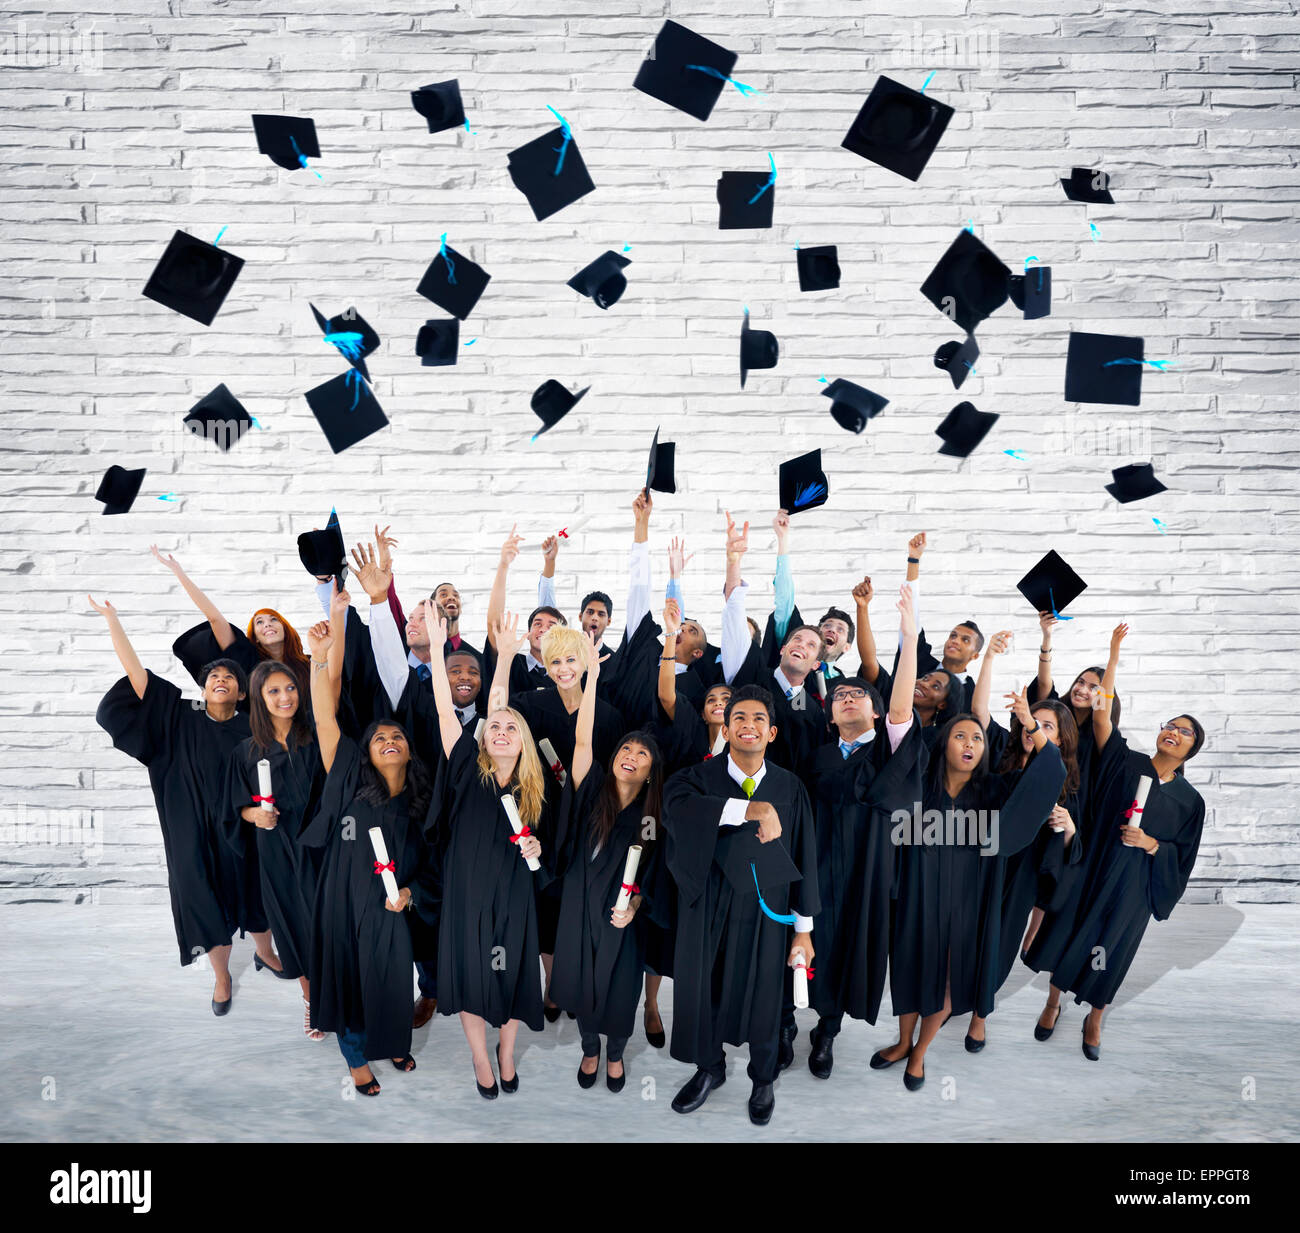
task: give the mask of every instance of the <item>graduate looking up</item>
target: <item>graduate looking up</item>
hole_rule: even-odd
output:
[[[531,688],[544,688],[552,686],[541,656],[541,639],[552,626],[568,624],[563,614],[553,606],[540,606],[531,612],[525,628],[529,651],[519,658],[512,652],[507,658],[509,677],[509,693],[513,695]],[[493,633],[503,622],[506,603],[506,584],[510,566],[517,558],[524,537],[518,535],[516,523],[503,544],[488,603],[486,666],[490,676],[495,675],[497,658],[501,653]]]

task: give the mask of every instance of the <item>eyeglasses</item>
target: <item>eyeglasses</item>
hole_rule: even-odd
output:
[[[842,688],[835,691],[832,696],[832,701],[851,699],[859,700],[864,699],[868,696],[865,691],[859,688]]]
[[[1177,725],[1171,721],[1161,724],[1161,731],[1172,731],[1194,740],[1196,735],[1194,730]]]

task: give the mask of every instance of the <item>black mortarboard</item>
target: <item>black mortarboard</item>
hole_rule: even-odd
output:
[[[186,414],[183,420],[193,435],[213,442],[222,452],[226,452],[252,428],[252,417],[223,382],[199,400]]]
[[[141,488],[146,469],[129,470],[115,464],[109,467],[102,479],[95,494],[95,499],[103,503],[105,507],[102,511],[103,515],[121,514],[129,511]]]
[[[990,249],[968,230],[963,228],[921,287],[922,294],[940,310],[969,334],[1007,300],[1011,272]]]
[[[843,379],[835,379],[821,393],[832,399],[831,414],[840,426],[854,433],[861,433],[868,420],[876,415],[888,404],[888,400],[861,386]]]
[[[1024,319],[1033,320],[1051,316],[1051,268],[1044,265],[1026,269],[1024,275],[1012,275],[1008,282],[1008,291],[1010,299],[1017,308],[1022,310]]]
[[[301,533],[297,540],[300,560],[309,573],[317,577],[329,576],[338,578],[341,587],[346,576],[347,560],[345,546],[336,510],[332,508],[326,529]]]
[[[252,119],[259,150],[280,167],[290,170],[296,170],[303,166],[300,157],[319,158],[320,152],[314,122],[311,118],[278,115],[254,114]]]
[[[641,64],[634,82],[635,88],[702,121],[708,119],[737,60],[737,55],[672,20],[667,20],[657,35],[651,56]]]
[[[483,268],[448,245],[445,245],[445,255],[441,250],[426,270],[417,288],[417,292],[460,320],[466,320],[492,277]],[[448,256],[452,262],[448,270]]]
[[[429,134],[463,126],[466,119],[457,78],[424,86],[410,93],[413,107],[427,122]]]
[[[937,350],[934,357],[934,367],[947,371],[955,388],[959,389],[972,371],[980,353],[978,345],[973,335],[968,335],[964,341],[952,340],[941,345]]]
[[[1144,338],[1082,332],[1070,332],[1066,364],[1064,397],[1066,402],[1140,406],[1141,382],[1144,354]]]
[[[828,498],[828,482],[821,465],[821,450],[817,449],[779,465],[779,507],[791,515],[825,504]]]
[[[719,229],[748,229],[771,228],[772,224],[775,189],[768,173],[729,171],[721,174],[716,187],[716,194],[720,209]]]
[[[537,220],[544,220],[593,190],[595,186],[584,164],[576,142],[571,136],[565,147],[565,131],[563,127],[551,130],[508,154],[508,169],[512,181],[525,196]]]
[[[659,429],[657,428],[650,448],[647,465],[646,489],[666,493],[675,493],[675,443],[671,442],[659,443]]]
[[[1142,463],[1123,466],[1112,470],[1112,483],[1105,485],[1106,491],[1123,505],[1155,495],[1166,490],[1166,486],[1156,478],[1152,463]]]
[[[882,75],[877,81],[841,144],[845,148],[914,182],[918,180],[954,113],[952,108]]]
[[[459,350],[459,320],[453,317],[448,319],[427,320],[418,333],[416,343],[416,354],[421,358],[422,366],[444,366],[456,364]]]
[[[1036,612],[1052,611],[1058,614],[1084,591],[1087,585],[1053,549],[1047,553],[1017,584],[1017,588]]]
[[[981,443],[999,417],[997,413],[980,412],[971,402],[964,401],[953,408],[934,432],[944,441],[938,452],[943,455],[965,458]]]
[[[337,335],[342,337],[329,340],[352,367],[356,369],[369,381],[370,377],[364,358],[379,348],[381,340],[375,331],[356,312],[352,306],[344,313],[327,319],[309,303],[312,312],[323,335]],[[352,334],[358,337],[345,337]]]
[[[1098,170],[1075,167],[1068,180],[1062,178],[1060,182],[1068,199],[1076,202],[1113,204],[1113,198],[1109,190],[1109,174]]]
[[[797,249],[797,262],[800,288],[801,292],[815,291],[838,288],[840,284],[840,268],[838,263],[836,245],[802,248]]]
[[[740,339],[740,383],[743,390],[750,369],[770,369],[777,365],[779,354],[779,343],[774,334],[766,330],[754,330],[749,327],[749,310],[745,308]]]
[[[388,420],[367,383],[353,370],[338,376],[308,391],[305,396],[335,455],[341,452],[388,425]]]
[[[794,882],[800,881],[802,877],[780,840],[762,843],[757,839],[757,825],[747,822],[739,827],[719,827],[715,856],[727,880],[738,894],[751,902],[762,892],[766,903],[769,895]]]
[[[145,296],[206,326],[216,317],[244,264],[244,259],[177,229],[142,291]]]
[[[542,425],[533,436],[534,440],[556,424],[583,398],[590,388],[586,387],[574,394],[556,380],[550,378],[535,390],[531,399],[532,411],[542,420]]]
[[[631,264],[631,260],[612,250],[608,250],[568,280],[568,285],[582,295],[590,298],[602,309],[607,309],[618,301],[626,289],[627,282],[622,270]]]

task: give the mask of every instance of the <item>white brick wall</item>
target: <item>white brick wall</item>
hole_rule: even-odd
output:
[[[1056,546],[1092,585],[1056,639],[1063,674],[1103,658],[1113,623],[1132,621],[1119,681],[1130,738],[1149,744],[1157,721],[1188,708],[1205,721],[1210,741],[1190,775],[1211,805],[1193,895],[1241,900],[1295,899],[1299,722],[1295,286],[1288,273],[1300,187],[1293,137],[1300,22],[1283,3],[1169,4],[947,2],[498,0],[291,4],[57,1],[0,19],[6,324],[0,614],[2,626],[0,898],[121,902],[164,896],[162,853],[143,770],[112,750],[92,713],[118,669],[86,591],[112,598],[146,663],[182,683],[167,648],[195,613],[147,547],[171,549],[237,622],[268,601],[303,627],[317,610],[293,540],[337,506],[351,540],[381,519],[399,535],[398,579],[408,603],[443,576],[460,581],[469,636],[479,639],[497,544],[515,520],[530,540],[510,590],[513,607],[531,606],[540,538],[568,524],[559,577],[562,603],[599,584],[621,604],[629,509],[654,426],[678,442],[679,494],[658,498],[652,530],[659,581],[668,536],[684,531],[697,554],[685,584],[715,631],[724,508],[757,523],[748,575],[769,579],[777,462],[816,445],[825,449],[831,504],[795,520],[795,569],[803,611],[815,615],[869,571],[884,641],[908,535],[927,528],[924,612],[932,633],[965,616],[1020,635],[1000,681],[1023,680],[1035,665],[1036,627],[1012,584],[1045,549]],[[1013,268],[1032,253],[1054,268],[1055,315],[1026,324],[1007,306],[981,328],[978,372],[957,395],[930,356],[953,332],[916,289],[966,220]],[[354,304],[385,339],[369,363],[392,429],[333,458],[301,395],[342,370],[306,308],[309,299],[329,314]],[[919,185],[842,151],[839,141],[880,71],[918,87],[935,70],[929,90],[957,113]],[[727,90],[705,125],[631,90],[637,67],[667,15],[738,51],[737,77],[769,93],[763,102]],[[223,244],[248,262],[223,312],[207,330],[144,299],[139,291],[175,227],[210,239],[228,225]],[[1066,407],[1061,398],[1069,327],[1144,335],[1149,356],[1177,359],[1171,372],[1145,372],[1142,408]],[[493,273],[455,368],[422,369],[412,350],[419,323],[441,313],[414,293],[442,233]],[[599,191],[539,224],[506,176],[506,153],[553,125],[548,103],[568,118]],[[718,232],[714,184],[722,169],[762,169],[777,157],[776,226],[768,232]],[[267,426],[226,456],[180,435],[182,413],[220,380]],[[255,151],[251,111],[313,115],[324,151],[315,175],[282,172]],[[606,315],[563,285],[589,259],[630,243],[629,293]],[[1003,417],[968,463],[938,457],[932,428],[962,398]],[[414,86],[458,76],[475,133],[429,134],[407,99]],[[817,377],[858,380],[892,400],[860,438],[833,425]],[[781,339],[781,365],[738,390],[737,340],[743,304]],[[546,377],[594,388],[562,425],[531,445],[530,391]],[[794,244],[837,243],[845,281],[838,293],[798,293]],[[1141,504],[1119,507],[1102,490],[1112,467],[1150,457],[1171,491]],[[41,842],[39,809],[98,811],[102,852]],[[112,461],[150,469],[134,511],[108,521],[91,496]],[[1075,163],[1114,174],[1114,207],[1068,204],[1056,182]]]

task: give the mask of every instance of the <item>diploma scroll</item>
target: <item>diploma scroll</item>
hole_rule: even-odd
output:
[[[548,738],[543,738],[537,742],[539,749],[550,768],[561,788],[565,787],[567,780],[567,773],[552,744]]]
[[[709,757],[714,757],[720,754],[727,746],[725,729],[720,729],[711,749]]]
[[[394,904],[398,904],[400,893],[386,847],[381,828],[372,826],[368,832],[374,853],[376,865],[375,872],[381,874],[387,899]]]
[[[804,952],[801,947],[794,951],[796,961],[793,971],[793,999],[795,1007],[799,1009],[805,1009],[809,1006],[807,966]]]
[[[1126,813],[1129,825],[1142,830],[1142,815],[1153,780],[1147,776],[1140,776],[1136,792],[1136,798]]]
[[[260,803],[263,810],[270,812],[274,810],[269,760],[261,759],[257,764],[258,786],[258,794],[262,799]]]
[[[512,794],[506,792],[500,799],[511,826],[516,836],[521,835],[524,829],[524,825],[518,811],[516,803]],[[540,868],[540,860],[536,858],[526,858],[526,862],[530,871],[537,872]]]
[[[623,912],[628,909],[637,871],[642,853],[642,846],[633,844],[629,849],[626,858],[621,887],[615,906],[615,911]]]

